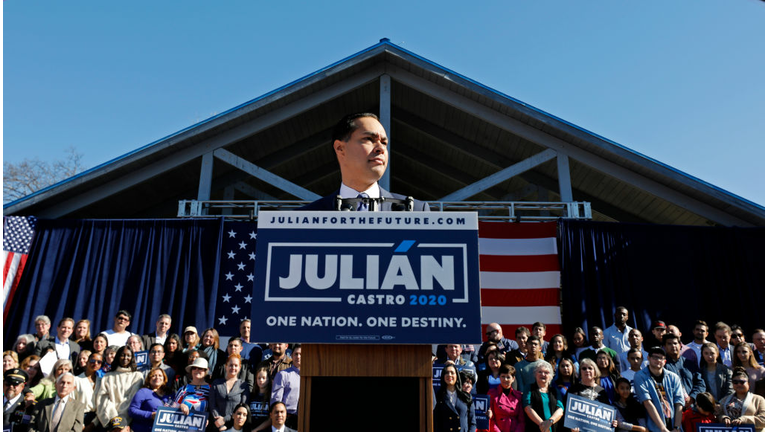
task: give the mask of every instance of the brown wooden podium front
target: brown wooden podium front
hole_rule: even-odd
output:
[[[302,348],[301,393],[299,404],[299,432],[322,432],[335,430],[390,431],[432,431],[432,353],[430,345],[355,345],[303,344]]]

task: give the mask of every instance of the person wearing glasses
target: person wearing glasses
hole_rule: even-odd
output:
[[[649,349],[649,365],[635,374],[634,383],[635,390],[638,401],[642,403],[646,410],[646,420],[647,428],[652,432],[681,432],[682,410],[685,403],[682,384],[678,375],[664,368],[666,361],[666,353],[659,345]]]
[[[113,328],[102,332],[107,338],[108,342],[108,346],[117,346],[121,347],[126,345],[129,337],[134,334],[126,330],[129,325],[130,325],[131,315],[127,310],[119,310],[115,316]]]
[[[168,382],[175,382],[175,372],[172,367],[164,363],[165,352],[163,344],[158,343],[153,343],[148,350],[149,363],[147,371],[145,371],[145,379],[150,370],[157,368],[162,369],[166,376]]]
[[[90,426],[96,417],[94,401],[94,393],[99,371],[103,364],[103,358],[102,354],[96,353],[91,353],[88,358],[85,369],[81,374],[76,377],[75,384],[75,391],[76,399],[84,405],[84,430],[89,431],[97,425]]]
[[[25,389],[25,385],[28,379],[28,375],[24,370],[17,368],[13,368],[4,372],[3,385],[4,389],[3,408],[3,430],[11,429],[11,423],[16,423],[16,418],[12,415],[19,410],[23,412],[26,407],[25,401],[23,395]]]
[[[748,376],[744,368],[740,367],[734,368],[732,382],[735,393],[721,399],[717,414],[718,421],[728,426],[737,426],[746,424],[750,424],[754,425],[756,432],[762,431],[765,426],[765,400],[762,396],[749,392],[749,385]]]
[[[489,346],[495,345],[500,353],[505,354],[518,348],[517,342],[511,339],[504,338],[503,330],[500,324],[496,323],[490,323],[486,328],[485,334],[487,339],[487,341],[482,344],[479,350],[477,364],[481,364],[486,363],[485,355],[487,352]]]

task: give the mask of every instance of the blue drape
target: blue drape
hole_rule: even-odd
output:
[[[223,220],[40,220],[25,272],[4,329],[5,342],[10,345],[18,334],[34,332],[34,317],[43,313],[53,320],[52,335],[59,318],[90,319],[92,337],[101,331],[112,328],[114,315],[123,308],[134,315],[128,330],[142,334],[153,331],[158,314],[169,313],[173,318],[172,332],[180,333],[184,325],[196,325],[200,331],[213,323],[215,299],[218,287]]]
[[[613,324],[613,310],[619,305],[627,307],[630,313],[629,325],[638,328],[646,335],[653,320],[659,319],[679,327],[685,340],[690,340],[694,321],[701,318],[707,322],[713,335],[716,321],[742,325],[750,342],[752,328],[764,328],[765,289],[764,280],[764,228],[701,227],[590,222],[562,220],[559,224],[559,249],[562,277],[563,324],[567,332],[579,325],[588,332],[588,327],[596,325],[605,328]]]

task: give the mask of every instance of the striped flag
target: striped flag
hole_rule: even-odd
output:
[[[499,323],[502,327],[505,337],[514,338],[515,329],[521,326],[531,327],[533,323],[538,321],[547,325],[547,338],[561,332],[560,293],[560,271],[557,250],[557,222],[508,223],[490,222],[480,222],[479,228],[480,280],[481,292],[482,322],[483,326],[493,322]]]
[[[3,249],[2,253],[3,271],[3,299],[4,321],[18,285],[26,263],[34,235],[34,231],[36,222],[36,218],[32,216],[27,217],[17,216],[4,217],[3,234]]]

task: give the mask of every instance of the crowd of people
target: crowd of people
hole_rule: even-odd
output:
[[[648,336],[627,325],[628,310],[620,306],[614,313],[615,324],[608,328],[575,329],[569,338],[559,333],[548,338],[544,323],[516,329],[514,340],[506,338],[499,323],[487,325],[483,345],[451,344],[433,347],[433,364],[441,371],[433,402],[434,431],[475,431],[477,426],[472,396],[489,395],[489,430],[496,432],[555,432],[563,428],[564,406],[568,393],[614,406],[619,414],[613,425],[618,430],[641,432],[695,432],[696,423],[753,424],[758,432],[765,427],[765,332],[760,328],[747,335],[742,328],[718,322],[714,327],[714,342],[707,341],[710,329],[704,321],[697,321],[687,345],[678,327],[655,321]],[[186,326],[181,336],[170,333],[172,318],[166,314],[157,317],[155,333],[140,335],[129,332],[131,314],[121,309],[115,316],[113,327],[92,337],[89,320],[61,319],[51,336],[51,321],[46,315],[35,318],[35,333],[19,335],[11,349],[3,353],[4,385],[4,429],[66,432],[99,432],[116,430],[150,432],[159,407],[179,409],[183,414],[208,413],[206,432],[277,430],[287,432],[297,429],[300,387],[301,345],[255,343],[250,340],[251,320],[242,320],[239,334],[222,347],[217,329],[209,328],[200,333],[194,326]]]

